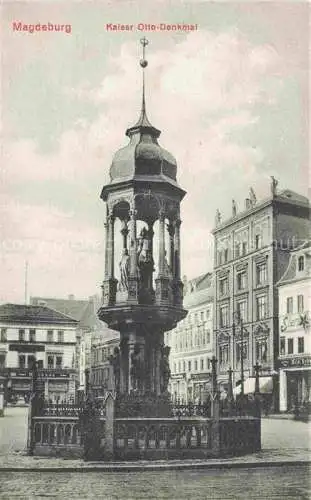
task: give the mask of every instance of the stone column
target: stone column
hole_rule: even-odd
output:
[[[161,358],[162,354],[161,349],[161,343],[160,338],[155,344],[154,351],[155,349],[155,375],[154,386],[154,390],[157,395],[160,395],[161,391]]]
[[[165,273],[164,259],[165,257],[165,216],[164,212],[161,211],[159,214],[159,257],[158,268],[159,266],[158,275],[159,277],[163,277]]]
[[[136,220],[137,212],[135,209],[130,211],[130,247],[129,251],[130,259],[130,276],[133,277],[137,277],[137,225]]]
[[[105,232],[105,271],[104,276],[106,280],[108,277],[108,243],[109,233],[108,216],[104,224]]]
[[[153,224],[149,223],[148,224],[148,235],[150,239],[150,251],[152,258],[153,256],[153,239],[154,233],[153,228]]]
[[[129,249],[130,265],[128,282],[129,282],[128,300],[133,303],[137,303],[138,299],[138,286],[137,263],[137,212],[134,208],[130,212],[130,244]]]
[[[114,279],[114,225],[115,219],[114,217],[111,213],[108,217],[108,238],[106,247],[107,247],[108,269],[108,278],[110,279]]]
[[[176,280],[180,280],[180,230],[181,220],[177,218],[174,222],[174,273],[174,277]]]
[[[173,277],[175,276],[174,265],[174,238],[175,228],[173,224],[171,223],[167,226],[168,234],[169,234],[170,248],[169,263]]]
[[[128,343],[128,385],[127,383],[128,389],[128,393],[130,393],[134,388],[132,382],[131,369],[132,371],[132,355],[134,352],[135,341],[131,340]]]
[[[127,340],[123,337],[120,342],[120,393],[126,393],[128,389],[128,351]]]

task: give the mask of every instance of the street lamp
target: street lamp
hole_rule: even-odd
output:
[[[235,330],[236,326],[240,326],[241,336],[241,347],[240,351],[241,361],[240,367],[241,371],[241,395],[243,398],[244,394],[244,331],[243,320],[239,312],[235,312],[233,315],[233,326],[232,324],[233,332],[233,339],[235,336]],[[233,348],[234,350],[234,346],[233,344]],[[236,319],[236,324],[235,322]]]

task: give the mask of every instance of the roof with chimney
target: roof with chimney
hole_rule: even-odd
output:
[[[41,305],[35,305],[13,304],[8,304],[0,305],[0,321],[5,322],[32,324],[48,324],[77,326],[77,322],[75,319],[51,308]]]

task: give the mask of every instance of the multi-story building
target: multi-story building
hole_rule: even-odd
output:
[[[90,356],[91,348],[92,338],[96,332],[102,330],[102,323],[97,316],[97,310],[100,306],[99,297],[95,295],[86,300],[76,299],[74,295],[69,295],[67,299],[57,298],[37,297],[31,297],[30,302],[33,305],[41,305],[49,307],[71,317],[77,321],[77,338],[75,358],[76,378],[76,386],[78,394],[83,397],[85,390],[85,378],[86,358]]]
[[[289,264],[284,274],[278,283],[279,295],[279,365],[280,369],[279,376],[280,406],[280,411],[291,411],[295,405],[311,401],[311,319],[310,315],[311,305],[311,244],[307,242],[291,253]]]
[[[234,385],[241,383],[242,377],[247,386],[251,387],[248,379],[254,376],[254,366],[257,360],[261,366],[262,383],[266,383],[266,388],[261,387],[262,392],[273,387],[273,406],[277,408],[277,389],[276,365],[278,354],[278,298],[276,284],[283,274],[289,261],[290,250],[307,237],[310,232],[310,206],[307,198],[289,190],[277,193],[276,189],[277,181],[272,177],[271,190],[271,197],[258,203],[254,191],[250,189],[250,196],[245,202],[245,209],[239,213],[235,202],[232,203],[232,218],[222,221],[218,210],[216,216],[216,226],[213,232],[215,240],[214,257],[215,285],[215,305],[214,320],[215,350],[218,361],[218,376],[220,384],[226,384],[228,377],[228,369],[232,368]]]
[[[170,346],[170,364],[171,376],[169,389],[173,398],[184,402],[195,401],[199,400],[204,401],[210,388],[211,374],[210,360],[213,353],[212,343],[213,337],[213,282],[211,273],[207,273],[189,281],[184,280],[184,308],[189,311],[187,317],[179,323],[177,327],[165,334],[165,344]]]
[[[114,355],[114,349],[119,346],[120,340],[120,336],[118,332],[111,330],[106,327],[104,332],[99,335],[95,336],[92,340],[90,356],[86,361],[86,368],[85,372],[86,382],[86,392],[91,391],[94,397],[103,396],[105,392],[109,387],[109,380],[111,383],[111,379],[113,371],[109,358]]]
[[[38,306],[14,304],[0,305],[0,375],[5,376],[7,393],[11,397],[25,397],[25,401],[29,397],[31,388],[31,371],[34,361],[38,361],[39,377],[46,398],[53,400],[67,398],[75,396],[75,370],[74,366],[76,343],[76,333],[77,321],[70,317],[44,306]]]

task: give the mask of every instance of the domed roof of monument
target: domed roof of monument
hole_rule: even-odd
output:
[[[157,139],[160,135],[160,131],[151,125],[147,117],[144,109],[142,109],[141,115],[137,123],[126,131],[126,135],[130,138],[129,144],[117,151],[113,158],[110,170],[110,176],[111,182],[116,182],[127,179],[131,179],[137,176],[164,176],[176,181],[177,165],[176,160],[171,153],[159,145]]]
[[[166,179],[176,184],[177,163],[173,155],[161,146],[159,144],[157,140],[162,132],[151,124],[147,116],[145,100],[145,90],[144,73],[143,75],[143,87],[142,104],[140,116],[136,124],[126,130],[126,134],[130,140],[128,144],[116,152],[113,158],[110,170],[110,179],[111,183],[116,183],[137,178],[144,178],[152,180],[157,178]],[[140,64],[144,69],[147,65],[147,62],[143,59]]]

